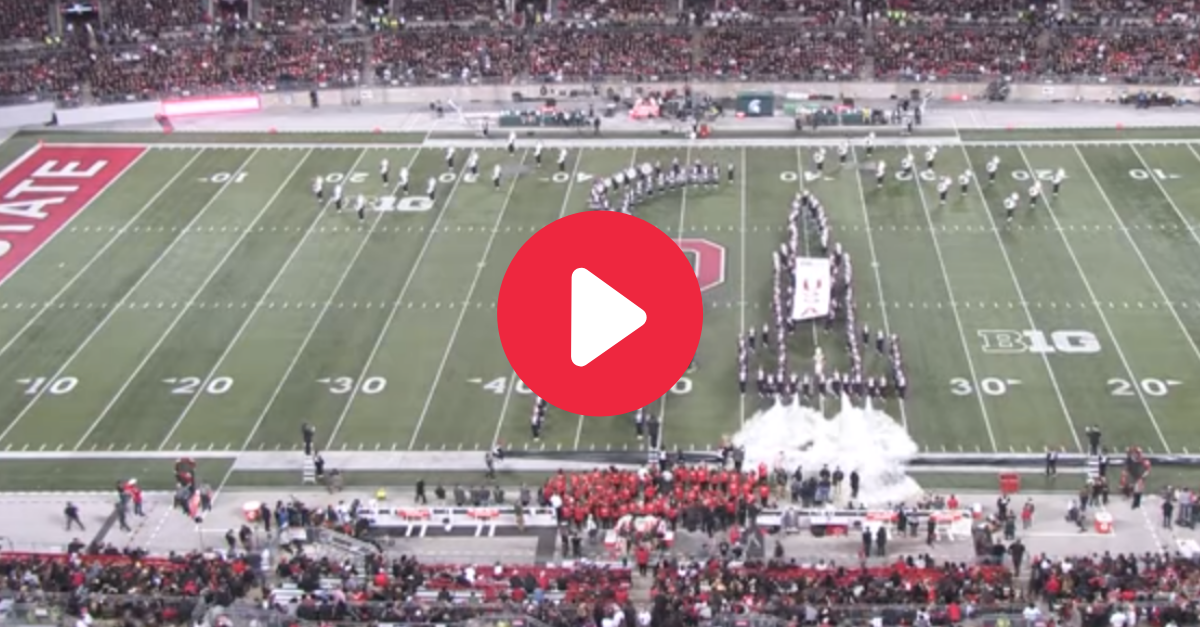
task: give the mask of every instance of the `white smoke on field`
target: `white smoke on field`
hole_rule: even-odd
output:
[[[781,461],[790,472],[800,465],[808,477],[826,464],[831,471],[840,466],[847,476],[856,469],[860,477],[859,503],[869,506],[884,506],[911,500],[923,493],[920,486],[904,472],[906,463],[919,452],[918,446],[901,425],[887,414],[868,405],[864,407],[853,407],[845,396],[841,398],[840,411],[828,419],[821,411],[795,404],[775,404],[769,409],[755,413],[732,438],[732,444],[744,447],[748,464],[751,468],[761,462],[772,468]]]

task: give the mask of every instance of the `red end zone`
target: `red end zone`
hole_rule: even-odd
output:
[[[43,145],[27,154],[0,174],[0,283],[2,283],[91,202],[145,151],[143,147],[84,147],[65,145]]]

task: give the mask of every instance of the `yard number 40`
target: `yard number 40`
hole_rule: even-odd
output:
[[[482,383],[482,388],[487,391],[497,395],[504,395],[508,393],[509,389],[509,380],[505,377],[501,377]],[[672,387],[671,392],[675,394],[682,395],[691,393],[693,386],[692,380],[687,376],[683,377]],[[514,379],[513,387],[512,391],[520,395],[531,395],[532,391],[524,382],[519,379]]]

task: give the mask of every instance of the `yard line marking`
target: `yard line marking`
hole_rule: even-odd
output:
[[[871,257],[871,265],[875,280],[884,330],[888,337],[892,335],[880,271],[880,265],[873,239],[870,218],[861,177],[861,163],[858,157],[857,148],[852,148],[854,163],[858,166],[855,170],[854,177],[858,191],[865,225],[865,230],[868,247]],[[908,432],[908,422],[905,403],[904,399],[898,399],[898,405],[901,417],[902,426]],[[851,335],[855,334],[858,330],[850,329]],[[868,307],[872,304],[867,302]]]
[[[982,203],[998,247],[1001,253],[1026,317],[1031,329],[1039,328],[1032,315],[1018,277],[992,212],[991,205],[978,181],[972,182]],[[1072,417],[1053,369],[1046,353],[1042,352],[1040,355],[1072,437],[1079,452],[1084,450]],[[970,153],[966,148],[961,148],[970,172],[976,172]],[[1068,309],[1071,303],[1066,303]],[[997,307],[1000,303],[994,303]],[[1009,303],[1010,309],[1013,303]]]
[[[86,441],[125,393],[168,337],[187,313],[187,309],[181,309],[158,339],[103,409],[76,444],[75,449],[78,450]],[[189,300],[193,300],[202,295],[207,287],[237,250],[248,235],[248,231],[242,231],[234,242],[211,270]],[[256,224],[276,202],[279,197],[312,154],[314,150],[308,150],[252,220],[252,224]],[[236,172],[230,180],[237,180]],[[253,154],[247,163],[253,159]]]
[[[400,308],[402,302],[434,238],[438,232],[437,228],[445,214],[450,210],[451,201],[459,187],[466,171],[465,162],[457,176],[438,213],[398,294],[392,304],[388,315],[356,380],[363,381],[369,371]],[[326,449],[330,448],[338,432],[352,408],[360,387],[352,389],[326,444]]]
[[[809,219],[807,213],[802,211],[800,216],[801,226],[801,237],[803,244],[804,257],[811,257],[811,246],[808,227]],[[805,191],[806,172],[802,149],[798,147],[795,151],[797,171],[797,184],[800,191]],[[814,352],[820,345],[816,320],[808,321],[811,332]],[[817,402],[817,408],[823,415],[825,408],[824,395],[819,395]],[[779,312],[779,315],[790,316],[791,312]],[[850,337],[854,337],[855,330],[850,330]]]
[[[68,281],[63,287],[48,300],[47,307],[55,302],[83,276],[103,254],[109,250],[123,234],[119,233],[109,239]],[[146,202],[133,217],[128,220],[122,230],[138,220],[191,166],[206,151],[201,149]],[[140,155],[120,174],[98,191],[89,202],[74,215],[79,216],[91,203],[102,196],[106,190],[137,164],[144,155],[150,152],[149,148]],[[30,319],[0,350],[0,355],[5,354],[20,337],[40,319],[45,310],[45,308]],[[8,276],[12,276],[20,269],[19,265]],[[41,245],[49,244],[50,238]],[[36,251],[27,258],[35,257]]]
[[[659,421],[659,434],[657,444],[658,450],[663,450],[663,445],[665,441],[665,436],[668,399],[670,395],[670,389],[663,396],[660,410]],[[689,186],[684,185],[680,195],[680,217],[677,238],[677,242],[681,243],[683,238],[683,233],[684,223],[686,216],[686,211]],[[689,141],[685,152],[684,167],[686,168],[691,162],[691,158],[693,147],[696,142]],[[632,162],[635,157],[630,157]]]
[[[1171,196],[1157,176],[1148,177],[1153,181],[1172,208],[1176,215],[1189,233],[1192,240],[1200,246],[1200,238],[1195,231],[1196,225],[1192,225]],[[1152,172],[1147,162],[1136,148],[1131,145],[1131,148],[1147,172]],[[1189,149],[1196,158],[1200,161],[1200,154],[1196,153],[1195,149],[1189,146]],[[1075,149],[1079,152],[1078,148]]]
[[[271,281],[262,293],[263,298],[270,296],[304,246],[310,236],[328,213],[329,208],[333,202],[331,198],[323,204],[297,244],[293,248]],[[260,309],[256,308],[251,310],[221,354],[202,381],[199,390],[205,390],[223,365],[255,318]],[[159,445],[159,449],[165,449],[172,438],[203,394],[199,392],[193,394]],[[363,150],[343,175],[343,180],[350,178],[369,151]],[[357,258],[370,235],[368,231],[351,261],[351,266]],[[372,223],[372,232],[384,213],[380,211]],[[336,285],[340,286],[347,275],[343,274]],[[284,302],[281,306],[286,309],[290,303]],[[226,308],[233,308],[234,303],[230,302]],[[243,236],[251,230],[242,230]],[[316,319],[319,322],[324,313]],[[261,423],[256,421],[255,428]],[[348,265],[346,273],[350,272]]]
[[[78,345],[63,363],[48,380],[58,379],[115,315],[120,309],[120,305],[124,304],[149,277],[162,261],[166,259],[183,237],[182,233],[177,235],[109,311],[109,312]],[[259,151],[255,149],[231,176],[230,180],[223,184],[190,221],[189,226],[200,220],[229,187],[231,183],[253,159]],[[0,434],[0,442],[13,430],[43,396],[50,386],[45,386],[33,396],[12,421]],[[92,308],[92,304],[88,302],[88,309]]]
[[[1098,303],[1098,299],[1068,238],[1062,230],[1058,230],[1059,235],[1091,299],[1096,302],[1096,309],[1101,321],[1113,343],[1114,347],[1130,381],[1140,381],[1134,374],[1115,334],[1102,308]],[[1146,399],[1140,385],[1132,385],[1133,388],[1163,445],[1166,452],[1170,454],[1170,448],[1153,412]],[[1031,178],[1036,180],[1036,174],[1023,148],[1018,147],[1018,151]],[[1053,210],[1050,198],[1043,194],[1046,211],[1056,226],[1060,224]]]
[[[1196,357],[1200,361],[1200,350],[1175,309],[1169,302],[1169,297],[1138,245],[1131,235],[1126,230],[1125,235],[1163,300],[1167,302],[1168,308]],[[1119,224],[1124,224],[1123,220],[1109,197],[1102,187],[1081,150],[1076,147],[1076,153],[1100,194]],[[1180,219],[1186,223],[1187,220],[1156,176],[1150,176]],[[1134,147],[1133,151],[1147,172],[1153,172],[1148,164]],[[1136,304],[1140,308],[1144,305],[1140,302]],[[1196,236],[1193,231],[1192,236],[1194,241]]]
[[[744,146],[741,150],[739,171],[740,183],[740,215],[739,234],[740,238],[739,249],[740,258],[739,263],[739,270],[740,274],[739,283],[740,292],[739,303],[740,312],[739,319],[740,332],[739,341],[746,336],[746,238],[747,204],[747,170],[746,166],[747,162],[746,150]],[[744,426],[746,419],[746,413],[745,394],[739,394],[739,413],[740,423]]]
[[[458,334],[469,308],[464,306],[460,311],[444,351],[433,381],[409,443],[408,449],[413,451],[420,432],[440,383]],[[499,232],[499,228],[506,213],[520,176],[514,175],[510,184],[503,203],[489,235],[464,301],[469,302],[473,295],[478,285],[486,264],[490,251]],[[522,152],[521,158],[518,164],[518,169],[522,168],[529,151],[527,149]]]
[[[571,174],[567,184],[566,189],[557,219],[565,216],[570,203],[573,187],[577,179],[580,165],[583,159],[583,155],[586,149],[580,149],[576,155]],[[498,422],[492,438],[493,443],[499,441],[500,435],[515,386],[517,376],[514,370],[510,375],[504,399],[500,411]],[[581,414],[578,418],[576,441],[580,438],[584,418]],[[537,231],[535,227],[530,227],[529,231]],[[518,227],[518,231],[523,230]]]
[[[370,238],[370,232],[363,239],[330,293],[329,299],[325,301],[319,313],[292,358],[240,448],[242,452],[248,451],[251,443],[275,404],[311,342],[325,316],[332,306],[332,299],[342,287],[354,267]],[[234,470],[232,465],[214,492],[214,500],[231,477]],[[419,147],[413,154],[407,167],[412,169],[422,151]],[[369,151],[365,150],[348,172],[353,172],[361,160]],[[372,225],[372,231],[382,218],[381,212]],[[398,183],[393,190],[393,196],[400,187]],[[315,307],[316,303],[310,303]]]
[[[998,450],[988,411],[979,384],[979,380],[972,356],[967,341],[963,323],[957,309],[952,306],[951,311],[955,321],[963,352],[966,358],[968,368],[990,443],[993,451]],[[947,294],[952,303],[956,301],[951,280],[949,278],[947,269],[931,216],[928,202],[919,176],[913,176],[913,182],[917,189],[922,206],[924,215],[930,228],[930,236],[943,279],[947,289]],[[911,150],[906,149],[907,154],[912,157]]]

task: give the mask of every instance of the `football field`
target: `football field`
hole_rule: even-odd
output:
[[[1107,442],[1182,454],[1200,448],[1195,416],[1200,374],[1200,155],[1190,143],[1162,140],[1095,142],[958,141],[941,137],[935,175],[977,174],[965,195],[956,183],[941,206],[932,172],[903,180],[898,165],[908,147],[879,146],[873,158],[888,161],[887,182],[879,189],[860,142],[844,167],[831,147],[823,175],[813,174],[812,145],[766,147],[680,142],[580,142],[559,174],[550,148],[540,169],[526,144],[510,155],[499,141],[482,150],[478,180],[461,169],[472,141],[462,140],[455,169],[447,169],[441,144],[48,144],[21,155],[0,178],[0,282],[0,454],[86,455],[91,452],[267,451],[296,449],[303,421],[315,425],[320,448],[343,450],[480,450],[494,443],[567,450],[638,447],[629,416],[585,417],[550,409],[542,443],[532,444],[528,426],[534,398],[509,368],[497,336],[495,302],[507,264],[533,232],[564,215],[585,210],[593,179],[639,162],[702,161],[736,166],[735,182],[659,195],[635,212],[678,240],[697,267],[705,297],[705,328],[695,367],[650,410],[662,416],[667,446],[712,447],[763,406],[757,396],[737,394],[735,337],[770,319],[772,251],[784,241],[790,200],[802,188],[817,194],[828,212],[833,237],[854,257],[858,319],[902,338],[910,389],[907,401],[887,400],[885,409],[928,451],[1040,451],[1049,444],[1079,451],[1084,426],[1100,425]],[[806,327],[791,337],[792,364],[803,368],[820,343],[833,369],[846,369],[844,336]],[[372,199],[365,219],[318,204],[309,189],[317,176]],[[1061,167],[1068,176],[1059,195],[1030,211],[1025,191]],[[1005,225],[1002,199],[1018,191],[1022,200],[1012,225]],[[394,173],[403,164],[413,172],[410,195],[397,188]],[[884,357],[864,351],[868,374],[885,374]],[[983,164],[994,155],[1002,161],[995,184],[988,184]],[[421,197],[430,175],[440,180],[435,204]],[[499,190],[488,179],[495,163],[505,168]],[[378,176],[383,158],[391,163],[391,185]],[[915,139],[911,149],[923,166],[926,146]],[[637,256],[617,241],[611,254]]]

